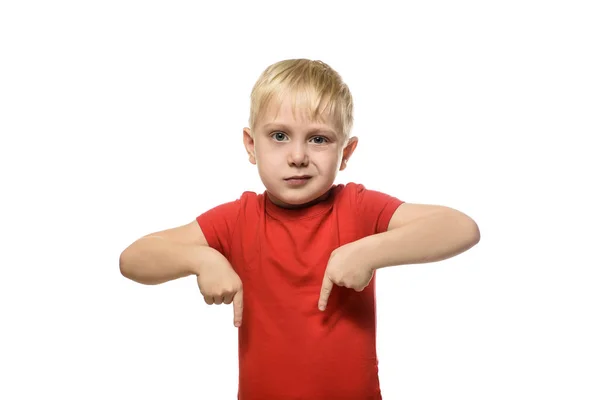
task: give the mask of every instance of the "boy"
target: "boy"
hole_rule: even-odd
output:
[[[354,400],[381,399],[376,351],[375,270],[388,266],[439,261],[464,252],[479,241],[479,231],[476,223],[466,215],[448,207],[406,203],[390,195],[367,189],[359,184],[334,185],[337,172],[345,169],[358,143],[357,137],[350,137],[353,120],[353,104],[350,92],[338,73],[320,61],[298,59],[281,61],[270,66],[261,74],[252,91],[249,127],[243,129],[243,140],[250,162],[255,165],[266,190],[261,194],[245,192],[238,199],[202,213],[189,224],[148,235],[134,242],[120,256],[120,266],[123,276],[144,284],[155,284],[194,274],[206,304],[233,304],[235,326],[239,328],[239,377],[238,400],[298,399],[323,400],[341,399]]]

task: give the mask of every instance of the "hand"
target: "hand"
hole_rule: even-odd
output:
[[[200,267],[197,276],[197,280],[200,291],[204,298],[206,304],[231,304],[233,301],[234,321],[234,326],[237,327],[241,326],[243,305],[243,292],[242,281],[229,262],[225,257],[214,250],[214,257],[206,258]]]
[[[334,284],[340,286],[353,289],[359,292],[368,286],[374,274],[374,268],[370,267],[365,256],[367,253],[359,240],[342,246],[333,251],[328,262],[324,275],[318,306],[321,311],[325,310],[330,294]]]

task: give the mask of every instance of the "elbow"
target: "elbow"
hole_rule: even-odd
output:
[[[454,220],[455,232],[457,232],[457,237],[460,237],[460,241],[462,242],[462,248],[461,252],[465,251],[478,244],[480,240],[480,232],[478,224],[470,217],[459,211],[455,213],[456,219]]]
[[[479,228],[476,222],[470,218],[469,217],[470,222],[469,220],[468,228],[464,231],[466,232],[465,237],[466,235],[467,241],[466,239],[468,249],[478,244],[480,240],[480,236],[481,237]]]
[[[122,276],[134,282],[147,285],[151,285],[161,283],[148,276],[148,274],[142,266],[144,262],[140,259],[140,255],[138,249],[132,248],[130,246],[121,253],[119,257],[119,270]]]
[[[470,226],[471,224],[469,231],[470,231],[470,235],[473,245],[476,245],[480,240],[480,230],[478,225],[473,219],[469,218],[470,220]]]
[[[129,260],[129,247],[122,252],[121,253],[119,257],[119,268],[121,275],[129,279],[132,279],[132,273],[130,265],[131,265],[130,261]]]

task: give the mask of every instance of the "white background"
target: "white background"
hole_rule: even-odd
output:
[[[0,7],[0,160],[1,166],[0,399],[234,399],[237,391],[237,339],[230,306],[206,306],[192,277],[156,286],[142,286],[119,275],[119,253],[134,240],[147,233],[187,223],[212,206],[237,198],[243,190],[263,191],[254,166],[248,162],[242,145],[242,128],[247,124],[250,88],[264,67],[283,58],[319,58],[337,69],[349,85],[355,98],[357,152],[337,182],[358,182],[410,202],[447,205],[469,214],[480,226],[481,242],[466,253],[438,263],[389,267],[378,274],[378,342],[383,399],[600,399],[600,278],[598,248],[598,144],[600,103],[599,14],[592,1],[509,1],[331,2],[324,1],[278,2],[120,1],[4,1]]]

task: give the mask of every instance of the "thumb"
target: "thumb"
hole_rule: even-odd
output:
[[[242,322],[243,306],[243,290],[239,290],[234,296],[233,299],[234,321],[234,326],[236,327],[240,327]]]
[[[327,275],[325,275],[322,285],[320,295],[318,306],[321,311],[325,311],[327,304],[331,291],[333,287],[333,282],[329,279]]]

